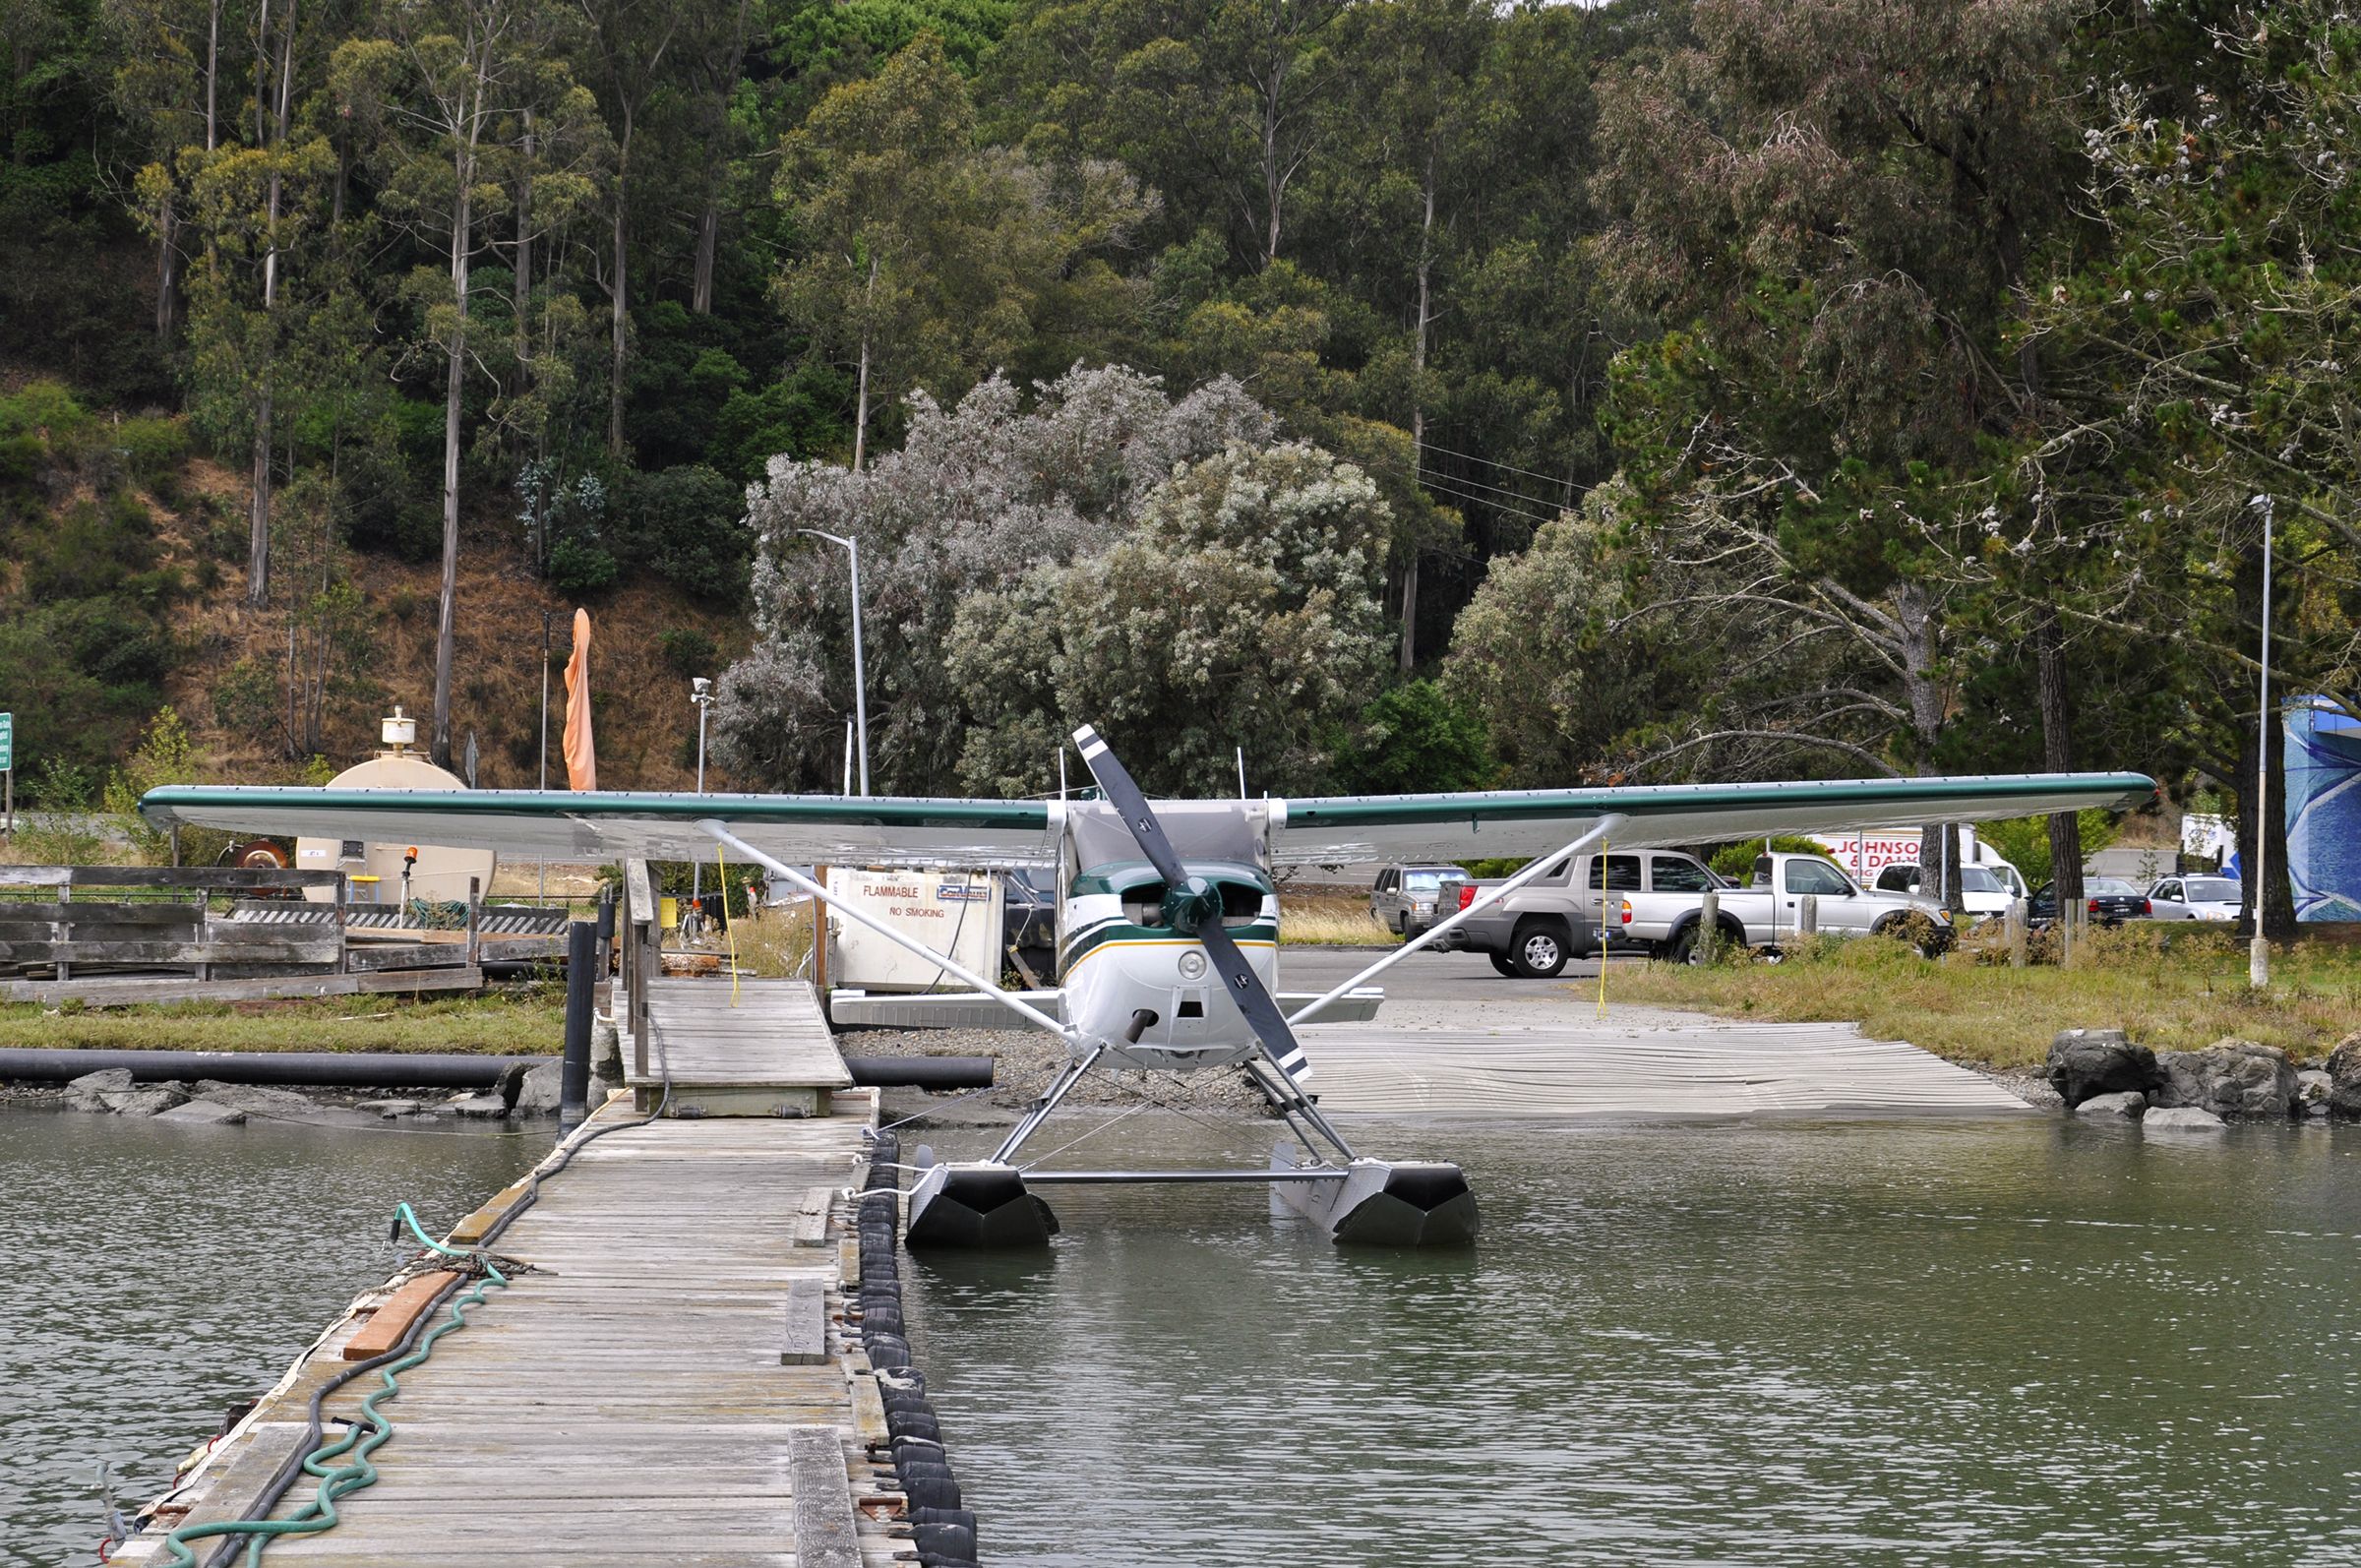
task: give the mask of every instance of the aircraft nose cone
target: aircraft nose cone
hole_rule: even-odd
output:
[[[1195,932],[1210,920],[1218,921],[1222,905],[1218,892],[1204,876],[1190,874],[1179,886],[1168,889],[1163,904],[1164,923],[1172,929],[1185,933]]]

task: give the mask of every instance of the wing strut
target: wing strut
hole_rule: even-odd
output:
[[[1082,1033],[1048,1015],[949,957],[835,899],[822,885],[744,841],[716,819],[699,820],[696,827],[743,858],[761,865],[778,877],[851,921],[916,954],[929,964],[937,965],[1035,1024],[1067,1042],[1069,1049],[1082,1049]],[[816,930],[815,940],[822,939],[822,934]]]
[[[1588,831],[1550,854],[1537,858],[1523,871],[1478,897],[1467,907],[1393,951],[1303,1006],[1286,1020],[1290,1027],[1301,1026],[1319,1011],[1394,964],[1539,876],[1562,859],[1580,853],[1626,823],[1625,815],[1608,813]],[[1603,929],[1601,938],[1603,959],[1605,934]]]

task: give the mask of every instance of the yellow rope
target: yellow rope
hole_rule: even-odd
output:
[[[740,986],[739,969],[735,946],[734,921],[731,914],[725,864],[722,847],[717,842],[716,851],[717,872],[720,878],[720,896],[723,907],[725,934],[729,957],[732,994],[731,1005],[736,1008],[740,1003]]]
[[[1598,856],[1593,863],[1599,868],[1601,886],[1598,950],[1600,968],[1597,1015],[1603,1019],[1606,1014],[1606,982],[1608,963],[1607,890],[1609,879],[1606,853],[1610,845],[1603,838]]]

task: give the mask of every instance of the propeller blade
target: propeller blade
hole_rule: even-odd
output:
[[[1194,933],[1251,1029],[1290,1078],[1300,1084],[1311,1070],[1283,1014],[1247,959],[1221,925],[1218,901]],[[1085,725],[1072,736],[1087,766],[1146,857],[1171,889],[1182,889],[1188,877],[1143,792],[1093,727]]]
[[[1093,727],[1086,725],[1075,731],[1073,737],[1085,763],[1117,812],[1120,814],[1147,859],[1172,889],[1180,888],[1186,875],[1164,830],[1140,789]]]
[[[1311,1068],[1278,1005],[1227,932],[1215,924],[1196,933],[1213,966],[1221,976],[1248,1023],[1288,1076],[1300,1085],[1311,1076]]]

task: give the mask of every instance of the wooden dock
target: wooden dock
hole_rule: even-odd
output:
[[[663,977],[643,979],[647,1006],[635,1009],[628,995],[619,1003],[619,1017],[641,1016],[642,1026],[631,1037],[626,1078],[641,1111],[653,1110],[669,1082],[674,1110],[698,1115],[813,1115],[825,1094],[852,1084],[812,986],[802,981]]]
[[[381,1479],[342,1500],[334,1529],[273,1542],[269,1562],[353,1568],[442,1568],[527,1561],[578,1568],[879,1568],[912,1554],[878,1381],[848,1316],[861,1288],[851,1192],[865,1172],[877,1091],[851,1088],[828,1037],[776,1049],[762,1022],[797,1013],[777,993],[745,988],[733,1013],[727,980],[667,983],[646,998],[651,1022],[677,1063],[731,1090],[809,1098],[814,1115],[720,1114],[647,1120],[618,1094],[545,1163],[537,1197],[490,1245],[528,1267],[489,1295],[382,1406],[395,1431],[375,1456]],[[268,1478],[303,1443],[305,1404],[400,1291],[399,1277],[362,1298],[112,1560],[163,1563],[162,1533],[179,1524],[249,1518]],[[454,1228],[451,1244],[473,1244],[526,1196],[522,1181]],[[352,1417],[381,1381],[372,1371],[329,1396],[329,1417]],[[313,1495],[309,1479],[280,1498],[271,1517],[288,1518]],[[695,1088],[676,1081],[672,1111],[694,1103]],[[210,1565],[220,1539],[192,1542]]]

